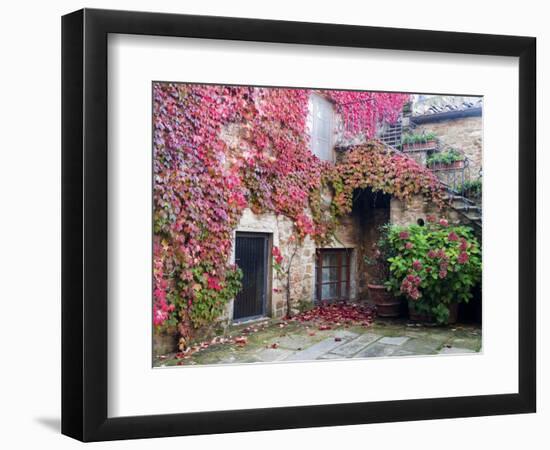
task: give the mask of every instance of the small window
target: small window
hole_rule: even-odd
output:
[[[327,250],[317,250],[316,281],[316,301],[329,301],[348,300],[350,295],[350,259],[351,249],[327,249]]]
[[[318,95],[312,95],[312,123],[311,146],[313,153],[322,160],[333,161],[333,127],[334,119],[333,106],[329,101]]]

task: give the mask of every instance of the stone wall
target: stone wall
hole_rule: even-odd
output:
[[[402,225],[417,223],[418,219],[426,220],[427,214],[435,214],[439,217],[445,217],[452,223],[459,223],[460,219],[459,214],[452,210],[439,211],[435,206],[428,203],[421,195],[406,203],[393,199],[383,207],[370,207],[367,202],[354,209],[353,213],[342,219],[331,243],[323,248],[343,248],[351,250],[350,296],[351,300],[362,300],[367,298],[367,284],[373,277],[364,261],[365,256],[371,256],[373,244],[379,239],[379,227],[388,222]],[[293,240],[293,224],[291,220],[283,216],[272,213],[255,214],[249,209],[245,209],[235,232],[250,232],[267,233],[270,237],[270,249],[274,246],[279,248],[283,256],[283,269],[287,266],[289,260],[292,256],[290,276],[290,288],[291,310],[293,315],[302,309],[313,306],[315,299],[315,274],[317,245],[310,237],[306,237],[303,243],[297,246]],[[474,170],[481,168],[481,118],[473,117],[423,125],[419,128],[434,132],[448,144],[464,151],[473,162]],[[271,265],[272,259],[269,255],[267,299],[267,316],[281,318],[287,314],[286,290],[286,276],[277,273]],[[221,134],[233,151],[239,151],[240,128],[235,126],[226,126]],[[335,114],[335,141],[342,142],[343,130],[341,119]],[[222,320],[228,324],[233,319],[233,300],[227,306]],[[323,203],[327,208],[330,204],[330,198],[326,198]],[[310,126],[311,117],[307,117]],[[234,255],[230,258],[234,261]]]
[[[283,269],[287,266],[288,262],[293,254],[290,274],[291,298],[293,308],[298,309],[300,302],[308,301],[312,303],[314,293],[315,243],[308,237],[298,246],[290,240],[293,233],[293,225],[291,220],[286,217],[272,213],[256,214],[246,208],[235,232],[249,232],[268,233],[270,237],[270,249],[274,246],[279,248],[283,257]],[[267,300],[267,315],[279,318],[286,315],[286,279],[283,274],[279,274],[269,265],[268,272],[268,278],[269,282]],[[232,319],[233,311],[233,302],[229,303],[227,311],[227,316]],[[272,258],[268,257],[270,263]]]
[[[290,277],[290,287],[291,309],[294,314],[305,307],[313,305],[315,298],[315,284],[316,244],[310,237],[306,237],[303,243],[297,247],[291,239],[294,233],[292,221],[286,217],[272,213],[254,214],[248,207],[243,213],[235,232],[251,232],[266,233],[270,235],[270,249],[274,246],[279,248],[284,258],[283,267],[293,254]],[[356,218],[350,217],[344,219],[336,231],[333,241],[323,248],[347,248],[352,250],[351,260],[350,289],[351,298],[355,299],[357,294],[356,274],[358,269],[360,253],[356,251],[361,234],[357,228],[358,222]],[[279,318],[287,315],[286,289],[286,277],[277,273],[270,265],[268,275],[267,316]],[[227,143],[231,151],[240,152],[239,144],[243,129],[239,126],[231,124],[223,128],[221,134],[222,139]],[[335,112],[334,117],[334,128],[333,143],[343,143],[343,122],[341,116]],[[233,300],[228,305],[221,320],[227,323],[233,319]],[[310,98],[306,127],[309,131],[312,127],[312,103]],[[324,206],[329,208],[331,199],[329,195],[325,200]],[[359,136],[354,143],[363,142],[364,138]],[[234,262],[234,253],[231,258]]]
[[[315,270],[317,245],[308,235],[299,246],[290,238],[294,235],[292,221],[284,216],[269,213],[256,215],[248,207],[244,212],[235,232],[251,232],[266,233],[270,235],[270,247],[275,246],[279,248],[283,257],[283,268],[287,267],[288,262],[292,256],[290,275],[290,293],[292,314],[296,313],[305,307],[312,306],[315,299]],[[356,299],[359,291],[358,280],[358,271],[362,263],[364,253],[362,249],[361,241],[363,234],[357,217],[350,216],[343,219],[336,231],[334,240],[322,248],[346,248],[352,250],[350,274],[350,295],[352,299]],[[286,293],[286,278],[283,274],[279,274],[272,268],[270,263],[268,270],[267,316],[281,318],[287,314]],[[233,302],[229,302],[222,320],[230,321],[233,316]],[[234,253],[231,258],[234,262]]]
[[[402,226],[419,223],[419,220],[426,222],[428,215],[434,215],[438,218],[445,218],[452,224],[457,224],[466,223],[467,219],[463,218],[460,214],[451,208],[445,208],[441,210],[422,195],[417,195],[406,202],[392,198],[390,205],[390,223]]]
[[[482,141],[483,137],[482,116],[469,117],[425,123],[418,126],[415,132],[431,132],[435,133],[445,145],[456,148],[467,156],[470,161],[470,178],[473,180],[479,178],[483,163],[482,160]]]

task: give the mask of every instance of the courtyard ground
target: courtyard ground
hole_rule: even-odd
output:
[[[348,325],[293,321],[267,320],[233,326],[226,333],[224,337],[219,337],[188,352],[154,356],[154,366],[231,364],[303,361],[336,359],[428,355],[465,354],[481,352],[481,326],[471,324],[456,324],[443,327],[410,323],[406,320],[395,320],[376,318],[370,323]]]

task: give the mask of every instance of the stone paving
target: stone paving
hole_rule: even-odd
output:
[[[317,325],[291,322],[282,326],[277,322],[271,322],[259,328],[258,332],[247,335],[247,345],[225,344],[213,345],[182,360],[172,355],[163,355],[154,359],[154,366],[262,363],[358,358],[434,355],[451,355],[476,353],[481,351],[481,328],[477,325],[458,324],[445,327],[423,326],[409,323],[405,320],[389,320],[377,319],[371,327],[354,326],[334,328],[327,330],[320,330]],[[232,336],[238,336],[245,325],[231,329]]]

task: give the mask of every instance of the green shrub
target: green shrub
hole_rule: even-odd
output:
[[[385,285],[397,295],[401,295],[413,302],[417,311],[431,315],[442,325],[448,322],[450,305],[454,303],[467,302],[472,298],[472,289],[481,279],[481,251],[480,246],[470,227],[462,226],[449,226],[445,218],[438,221],[431,215],[426,225],[394,226],[388,229],[387,240],[391,248],[392,256],[388,257],[390,277]]]

